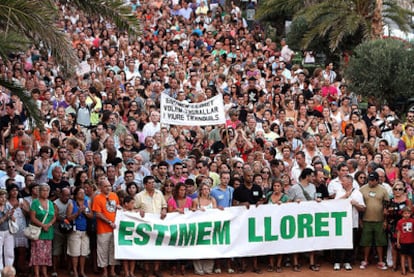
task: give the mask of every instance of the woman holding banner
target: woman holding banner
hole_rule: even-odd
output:
[[[189,211],[192,207],[192,200],[190,197],[186,196],[186,186],[184,183],[180,182],[175,185],[173,193],[173,197],[170,197],[167,203],[167,209],[169,213],[172,212],[177,212],[183,214],[187,211]],[[172,262],[171,275],[175,275],[176,274],[177,266],[179,266],[181,275],[185,275],[185,261],[178,260]]]
[[[210,186],[206,183],[203,180],[199,188],[198,197],[192,201],[192,208],[195,212],[197,210],[204,211],[208,209],[214,209],[218,207],[214,198],[210,196]],[[202,260],[197,260],[193,261],[194,270],[196,275],[212,274],[214,266],[214,260],[206,259]]]
[[[267,204],[274,205],[279,205],[283,203],[285,203],[289,201],[289,197],[283,191],[283,186],[282,181],[278,179],[274,179],[272,182],[272,186],[271,189],[266,196]],[[281,255],[277,255],[277,260],[276,267],[275,269],[274,262],[274,258],[276,258],[272,255],[270,256],[269,257],[269,263],[268,270],[266,271],[271,272],[275,271],[278,273],[282,272],[282,262],[283,256]]]

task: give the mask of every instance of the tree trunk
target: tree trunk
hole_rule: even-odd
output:
[[[371,25],[371,39],[381,39],[383,35],[383,22],[382,17],[383,1],[381,0],[376,0],[375,7],[372,18]]]

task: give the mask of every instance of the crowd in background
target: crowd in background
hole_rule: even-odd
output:
[[[361,110],[361,97],[350,90],[331,60],[311,72],[303,65],[316,62],[312,52],[294,53],[283,38],[269,39],[261,26],[244,20],[240,6],[219,1],[143,1],[131,0],[127,3],[141,22],[142,35],[135,38],[99,17],[89,17],[70,7],[57,4],[61,15],[57,23],[69,36],[79,59],[75,77],[66,79],[49,52],[34,47],[0,62],[0,75],[28,90],[40,109],[45,128],[33,128],[19,98],[2,87],[0,97],[1,160],[0,170],[0,269],[15,263],[18,273],[28,273],[32,269],[36,277],[48,275],[48,266],[56,277],[65,258],[74,276],[86,276],[85,263],[90,262],[92,270],[107,276],[116,276],[119,262],[126,277],[134,277],[136,261],[115,261],[113,253],[113,233],[116,211],[122,209],[144,213],[159,213],[162,219],[170,212],[186,213],[192,210],[220,209],[238,205],[272,204],[281,205],[286,202],[319,201],[348,198],[353,207],[354,250],[332,250],[331,260],[334,270],[349,269],[361,258],[361,270],[373,262],[381,270],[401,268],[402,272],[412,271],[413,237],[411,214],[414,179],[414,109],[399,116],[378,99],[368,99],[367,109]],[[161,92],[186,103],[198,103],[217,95],[223,96],[226,123],[215,127],[160,125],[160,98]],[[153,262],[138,264],[144,277],[152,272],[159,277],[163,266],[173,274],[184,274],[191,266],[198,275],[226,272],[244,272],[250,264],[244,259]],[[305,257],[309,259],[309,270],[319,271],[318,253],[281,255],[264,259],[267,270],[279,272],[290,264],[294,271],[300,271]],[[29,241],[22,232],[29,222],[43,228],[39,240]],[[251,270],[260,274],[263,261],[254,257],[251,263]],[[11,235],[8,225],[9,220],[17,222],[20,231]],[[292,58],[303,53],[303,63],[295,64]]]

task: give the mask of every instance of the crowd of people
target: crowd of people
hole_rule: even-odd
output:
[[[116,261],[114,255],[115,213],[121,209],[141,213],[158,213],[163,219],[171,212],[185,213],[193,211],[264,204],[281,205],[286,202],[350,200],[353,207],[353,250],[332,250],[333,270],[350,270],[361,257],[360,269],[366,269],[372,262],[381,270],[400,268],[403,274],[413,271],[412,262],[414,236],[411,217],[414,180],[414,110],[398,115],[378,99],[369,99],[366,110],[360,110],[362,97],[350,91],[332,61],[310,73],[302,64],[293,64],[294,53],[283,39],[271,40],[259,25],[248,25],[237,4],[214,0],[130,1],[126,3],[142,23],[142,36],[135,38],[99,17],[89,17],[69,6],[57,4],[61,15],[57,23],[69,36],[79,59],[75,78],[65,78],[50,53],[34,47],[0,62],[0,73],[4,78],[24,87],[32,96],[41,112],[45,128],[33,127],[19,98],[2,88],[0,98],[1,161],[0,166],[0,270],[15,264],[19,275],[34,271],[35,277],[47,277],[51,267],[52,276],[57,276],[62,263],[67,260],[74,277],[85,276],[88,261],[92,270],[106,276],[116,276],[118,263],[126,277],[134,277],[136,261]],[[217,95],[223,96],[226,124],[211,126],[160,125],[160,96],[162,92],[185,103],[198,103]],[[262,269],[261,262],[254,256],[249,263],[244,259],[181,261],[147,261],[139,263],[144,277],[152,272],[159,277],[163,267],[173,274],[185,274],[191,265],[196,274],[245,272],[248,266],[258,274]],[[267,271],[280,272],[289,263],[294,271],[301,271],[302,253],[266,257]],[[29,223],[42,228],[39,240],[27,240],[23,231]],[[310,252],[303,256],[309,257],[309,270],[319,271],[318,253]],[[305,51],[304,62],[314,62],[313,52]],[[17,222],[18,233],[10,233],[10,221]]]

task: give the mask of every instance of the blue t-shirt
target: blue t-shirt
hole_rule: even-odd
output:
[[[215,186],[211,191],[210,195],[215,198],[216,202],[217,202],[217,206],[226,207],[231,207],[232,205],[233,196],[234,188],[229,186],[227,186],[226,190],[223,190],[219,187],[221,186]]]

